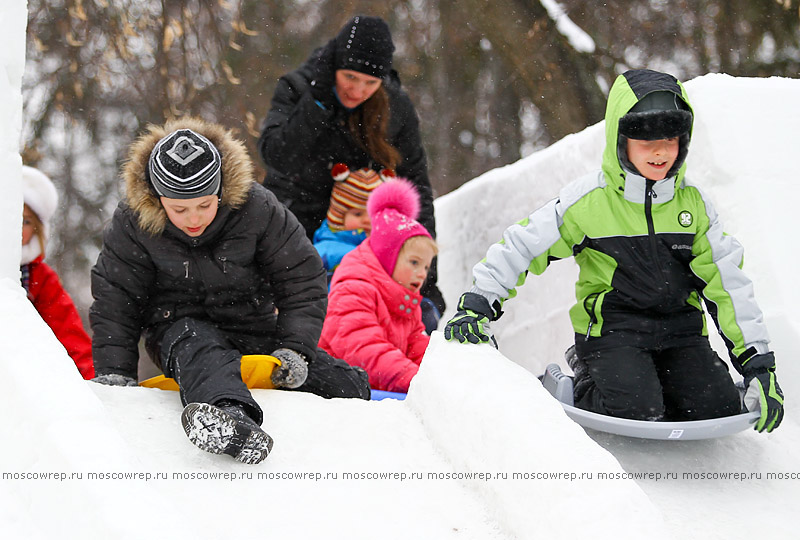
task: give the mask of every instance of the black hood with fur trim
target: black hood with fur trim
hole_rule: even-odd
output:
[[[296,350],[313,361],[327,305],[327,282],[321,259],[294,215],[268,191],[253,180],[253,167],[243,144],[222,127],[191,118],[172,121],[163,126],[151,126],[132,145],[121,173],[125,183],[125,199],[121,202],[105,232],[103,246],[91,276],[94,301],[89,316],[93,332],[93,356],[97,374],[116,373],[136,378],[139,340],[144,335],[148,352],[160,367],[160,341],[166,331],[180,319],[189,318],[206,323],[249,344],[242,354],[269,354],[280,346]],[[222,163],[222,187],[217,215],[200,237],[189,237],[170,222],[148,180],[147,167],[151,149],[165,134],[186,127],[208,138],[220,151]]]

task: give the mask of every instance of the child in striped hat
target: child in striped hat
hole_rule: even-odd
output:
[[[330,281],[334,271],[344,256],[356,247],[369,236],[371,229],[370,219],[366,209],[367,200],[371,192],[387,179],[396,176],[392,170],[384,169],[379,173],[366,167],[352,172],[344,163],[337,163],[330,172],[335,181],[332,192],[326,219],[314,235],[313,242],[322,259]]]
[[[408,392],[410,382],[417,373],[430,340],[422,319],[422,288],[438,248],[427,229],[415,219],[419,216],[420,198],[414,185],[403,178],[386,182],[373,192],[367,206],[374,227],[368,239],[344,257],[332,280],[328,300],[327,312],[318,346],[333,356],[366,370],[372,389],[403,393]]]

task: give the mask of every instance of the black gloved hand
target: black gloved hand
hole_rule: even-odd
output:
[[[457,305],[458,311],[445,326],[444,333],[445,339],[450,341],[455,339],[461,343],[469,342],[477,344],[483,342],[489,342],[497,349],[497,343],[490,329],[489,321],[497,319],[487,299],[480,294],[468,292],[462,295]]]
[[[105,385],[114,386],[139,386],[136,380],[130,377],[114,373],[110,373],[97,376],[90,381]]]
[[[311,83],[311,93],[317,105],[324,110],[332,110],[333,107],[337,99],[334,93],[333,86],[330,86],[319,80],[313,80]]]
[[[335,84],[335,72],[333,56],[329,55],[322,55],[314,59],[313,70],[314,76],[310,84],[310,91],[313,98],[320,107],[331,111],[337,100],[334,92]]]
[[[303,356],[299,353],[290,349],[285,348],[281,348],[274,351],[271,355],[280,360],[281,365],[276,367],[273,371],[271,377],[273,385],[277,388],[285,388],[294,389],[300,387],[306,380],[308,373],[308,366]]]
[[[755,355],[742,363],[742,374],[744,378],[744,384],[746,391],[744,399],[746,406],[750,412],[759,407],[761,412],[761,418],[756,422],[755,429],[760,432],[766,431],[770,432],[779,426],[782,420],[784,413],[783,407],[784,397],[776,378],[774,353],[770,353]]]

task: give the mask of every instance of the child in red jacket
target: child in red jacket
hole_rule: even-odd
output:
[[[84,379],[93,379],[94,371],[91,352],[91,340],[85,331],[78,312],[71,299],[62,286],[56,272],[43,261],[47,239],[47,224],[55,212],[58,200],[56,190],[49,178],[41,172],[31,167],[23,166],[23,196],[24,200],[23,217],[21,267],[21,282],[34,306],[73,360]]]
[[[419,211],[419,197],[414,186],[405,180],[398,179],[381,184],[369,197],[367,208],[372,224],[372,232],[368,239],[344,257],[332,279],[327,313],[319,345],[330,354],[367,370],[371,388],[396,392],[407,392],[411,380],[416,374],[430,339],[422,322],[420,303],[423,297],[420,293],[432,261],[438,250],[435,242],[425,228],[415,220]]]

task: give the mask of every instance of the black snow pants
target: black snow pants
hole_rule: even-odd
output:
[[[241,357],[245,354],[271,354],[278,346],[275,340],[267,337],[236,334],[222,331],[211,324],[191,318],[183,318],[171,324],[154,327],[145,332],[145,349],[167,377],[175,379],[179,386],[181,399],[184,405],[194,402],[213,404],[224,399],[234,400],[243,404],[252,418],[260,424],[263,420],[263,412],[252,396],[241,377]],[[332,357],[322,350],[317,349],[315,358],[309,362],[308,376],[304,384],[296,390],[315,394],[325,398],[336,397],[370,399],[370,390],[367,373],[362,369],[350,366],[346,362]]]
[[[708,419],[734,415],[741,412],[740,395],[728,372],[727,367],[712,348],[705,336],[690,336],[664,341],[657,346],[645,346],[636,340],[628,347],[617,342],[614,347],[603,347],[603,337],[585,341],[584,336],[576,335],[576,354],[588,367],[588,377],[575,382],[575,405],[582,409],[616,417],[643,420],[679,421]]]

